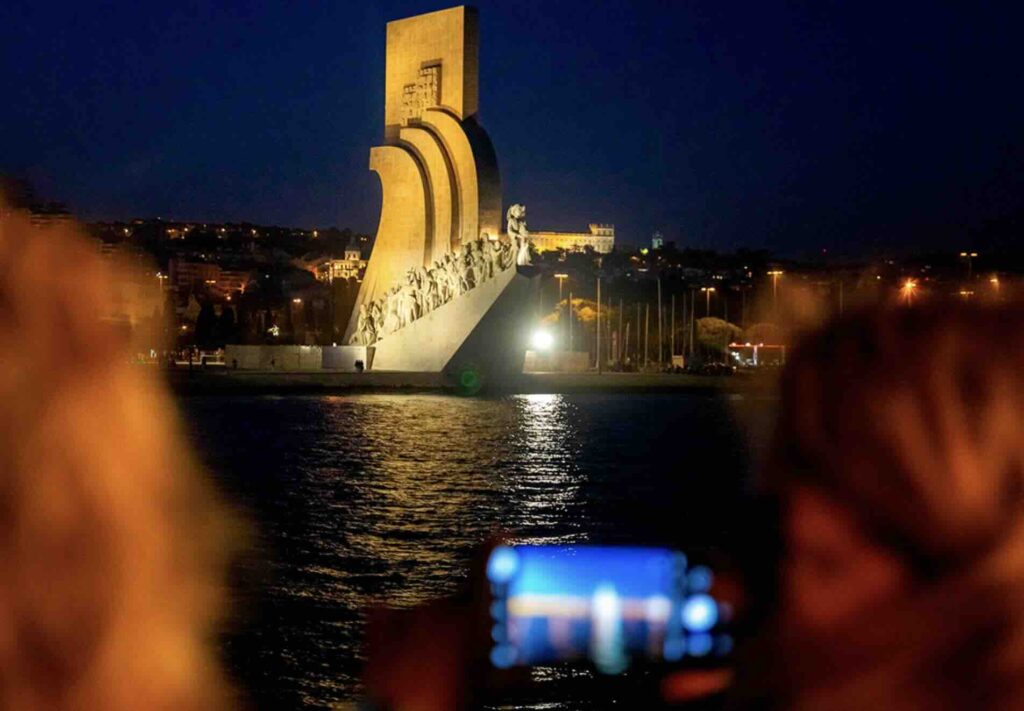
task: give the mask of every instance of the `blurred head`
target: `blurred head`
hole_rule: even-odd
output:
[[[226,699],[224,679],[216,656],[216,624],[222,612],[227,516],[205,482],[175,422],[174,405],[150,373],[129,363],[125,333],[100,318],[110,303],[113,275],[70,226],[42,228],[31,225],[22,214],[0,211],[0,315],[4,333],[0,341],[0,571],[0,707],[8,709],[107,709],[218,708]]]
[[[784,373],[778,428],[768,469],[768,483],[783,503],[783,558],[781,570],[780,618],[788,633],[789,654],[821,679],[875,665],[884,657],[891,666],[880,676],[896,684],[895,668],[929,679],[943,661],[970,648],[972,673],[1019,670],[1024,651],[1024,395],[1024,315],[1018,310],[961,307],[937,311],[906,309],[867,313],[835,322],[812,334],[794,350]]]

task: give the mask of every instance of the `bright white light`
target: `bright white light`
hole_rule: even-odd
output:
[[[716,623],[718,619],[718,611],[716,602],[708,594],[698,594],[690,597],[684,602],[681,612],[683,627],[692,633],[706,632],[711,629]]]
[[[607,674],[618,674],[628,666],[623,635],[622,601],[614,586],[604,582],[595,589],[591,602],[590,656],[598,670]]]
[[[541,351],[550,350],[554,344],[554,338],[551,333],[545,330],[539,329],[533,333],[531,343],[534,350]]]

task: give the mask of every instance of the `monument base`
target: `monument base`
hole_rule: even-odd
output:
[[[327,370],[335,370],[345,372],[361,372],[372,369],[375,349],[371,346],[362,346],[350,345],[348,346],[324,346],[322,350],[322,369]]]
[[[373,371],[426,372],[441,372],[461,379],[465,377],[479,381],[521,373],[530,331],[529,315],[537,284],[534,267],[520,267],[508,269],[374,343]]]

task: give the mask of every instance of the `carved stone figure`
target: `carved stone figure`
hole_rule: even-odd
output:
[[[497,252],[493,241],[487,238],[482,241],[482,250],[486,273],[484,278],[487,279],[493,278],[500,268],[497,262]]]
[[[417,293],[415,273],[411,269],[406,278],[406,284],[400,289],[400,320],[401,326],[407,325],[418,318],[418,312],[416,295]]]
[[[464,293],[475,287],[475,276],[473,272],[473,268],[472,257],[467,248],[463,248],[459,257],[460,293]]]
[[[447,266],[448,276],[450,284],[451,298],[454,298],[464,293],[465,283],[462,276],[462,269],[461,250],[449,253],[450,258]]]
[[[500,244],[499,264],[502,270],[513,267],[515,265],[516,255],[516,247],[512,238],[509,238],[508,240]]]
[[[391,334],[403,325],[401,319],[399,308],[399,286],[394,286],[385,294],[385,302],[384,309],[385,313],[384,324],[384,330],[385,334]]]
[[[472,260],[475,283],[478,285],[487,280],[487,270],[483,250],[483,241],[477,241],[471,244],[470,256]]]
[[[436,269],[433,268],[428,271],[426,281],[425,310],[432,311],[440,306],[439,287]]]
[[[366,304],[362,304],[359,309],[356,329],[350,340],[350,345],[367,345],[368,317],[368,310]]]
[[[516,242],[517,248],[516,265],[523,266],[527,266],[531,264],[530,246],[528,238],[524,236],[516,236]]]
[[[506,215],[507,225],[507,233],[510,239],[520,236],[527,237],[528,235],[526,224],[526,206],[519,204],[514,204],[509,207]]]
[[[372,301],[369,310],[369,314],[370,324],[373,330],[373,339],[375,343],[383,333],[383,323],[384,319],[383,308],[383,304],[381,299]]]
[[[507,210],[507,235],[515,247],[516,265],[530,265],[531,261],[529,249],[529,236],[526,224],[526,207],[520,204],[514,204]]]

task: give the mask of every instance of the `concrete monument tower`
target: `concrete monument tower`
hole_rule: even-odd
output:
[[[384,131],[385,144],[371,149],[369,166],[381,179],[383,199],[376,241],[346,334],[346,343],[374,348],[373,370],[453,371],[468,364],[488,370],[520,369],[525,346],[520,347],[519,301],[524,302],[530,289],[525,226],[522,234],[502,235],[500,178],[494,148],[478,121],[478,23],[475,8],[457,7],[390,22],[387,26]]]

